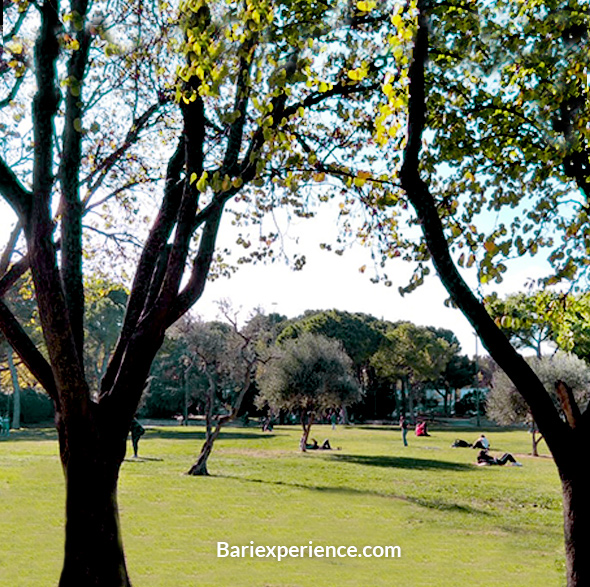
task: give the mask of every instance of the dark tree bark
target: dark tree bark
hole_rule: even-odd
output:
[[[439,277],[455,304],[469,320],[491,356],[506,373],[530,407],[532,415],[554,458],[562,482],[563,494],[565,547],[568,587],[585,587],[590,585],[590,499],[590,478],[581,471],[590,434],[588,409],[581,413],[569,388],[561,382],[556,386],[562,409],[565,415],[565,423],[540,380],[490,317],[483,304],[474,294],[460,275],[451,257],[435,201],[427,185],[420,176],[419,166],[422,137],[426,118],[426,94],[425,67],[428,55],[427,0],[418,0],[419,16],[412,63],[409,72],[409,85],[408,136],[400,178],[403,187],[419,219],[424,237]]]

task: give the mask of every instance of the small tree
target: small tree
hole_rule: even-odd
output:
[[[590,368],[587,363],[573,355],[560,352],[551,357],[536,358],[532,357],[528,359],[529,364],[542,382],[558,408],[560,404],[555,389],[556,382],[562,381],[571,388],[578,403],[587,403],[590,398]],[[488,416],[500,424],[505,425],[522,423],[526,422],[531,425],[532,437],[532,456],[538,456],[538,444],[543,438],[542,434],[538,434],[529,407],[512,382],[504,372],[498,368],[493,375],[491,390],[488,395],[486,408]]]
[[[320,335],[302,333],[298,338],[285,341],[277,350],[279,355],[258,368],[257,379],[260,390],[258,405],[268,404],[274,410],[284,409],[299,412],[302,429],[300,444],[300,450],[304,452],[315,417],[326,410],[339,408],[353,403],[361,398],[360,387],[353,374],[353,363],[338,342]]]
[[[251,388],[255,366],[259,358],[254,348],[254,339],[238,331],[236,318],[230,315],[228,308],[221,308],[228,322],[191,323],[185,336],[189,352],[192,356],[191,363],[205,375],[207,382],[207,388],[205,398],[205,411],[206,435],[198,459],[188,471],[189,475],[208,475],[207,462],[223,426],[236,418],[246,394]]]

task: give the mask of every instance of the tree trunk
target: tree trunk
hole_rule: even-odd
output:
[[[201,476],[209,476],[207,465],[208,459],[212,451],[214,442],[214,438],[212,434],[207,434],[206,439],[201,449],[201,451],[197,460],[192,466],[187,473],[188,475]]]
[[[11,376],[13,388],[13,410],[12,429],[20,429],[21,421],[21,390],[15,365],[14,364],[12,348],[8,347],[7,358],[8,365]]]
[[[84,458],[77,449],[75,456],[69,455],[64,469],[66,480],[66,504],[65,557],[59,587],[130,587],[121,538],[117,499],[117,487],[119,470],[122,459]]]
[[[590,558],[588,554],[590,550],[590,498],[590,480],[582,464],[585,460],[582,450],[578,450],[579,462],[568,468],[569,471],[560,470],[563,494],[564,523],[567,587],[585,587],[590,585]]]
[[[533,419],[531,428],[532,444],[532,456],[537,457],[539,456],[538,451],[538,445],[544,436],[538,434],[538,429],[535,421]]]
[[[301,418],[303,430],[302,435],[300,441],[300,452],[307,452],[307,444],[310,432],[314,417],[312,412],[307,414],[307,422],[303,413]]]
[[[409,379],[406,379],[407,394],[408,406],[408,413],[410,422],[413,426],[415,423],[415,415],[414,386],[410,383]]]

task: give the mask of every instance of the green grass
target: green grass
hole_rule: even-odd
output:
[[[231,587],[353,587],[362,586],[459,587],[463,586],[558,587],[564,584],[561,500],[557,474],[551,458],[528,458],[529,435],[521,431],[487,431],[494,449],[516,453],[524,467],[474,467],[475,450],[449,448],[456,437],[474,440],[475,432],[434,430],[430,438],[409,437],[410,447],[403,448],[398,430],[364,427],[331,429],[317,425],[311,432],[320,442],[327,436],[341,451],[297,453],[298,428],[277,426],[271,435],[255,429],[229,429],[218,442],[209,463],[211,478],[195,478],[184,475],[197,453],[203,436],[200,428],[150,428],[140,444],[141,460],[123,462],[120,484],[120,508],[128,565],[134,587],[194,586]],[[0,443],[0,584],[37,587],[57,584],[62,557],[64,489],[55,436],[51,431],[23,431]],[[223,541],[235,545],[248,545],[252,539],[258,545],[350,545],[396,545],[401,547],[401,558],[252,559],[216,558],[216,542]]]

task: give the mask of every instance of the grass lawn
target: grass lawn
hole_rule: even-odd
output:
[[[398,430],[386,428],[315,426],[311,433],[321,442],[326,436],[341,451],[297,453],[299,430],[295,427],[276,427],[271,434],[252,428],[229,428],[216,445],[209,464],[210,478],[195,478],[184,475],[199,450],[203,430],[196,427],[150,427],[140,443],[141,459],[123,462],[120,484],[120,508],[128,566],[134,587],[351,587],[420,586],[439,587],[560,587],[565,583],[560,486],[552,459],[527,457],[531,442],[527,432],[488,430],[493,449],[515,453],[524,467],[474,467],[476,450],[449,448],[456,437],[474,441],[476,432],[433,429],[431,438],[409,437],[410,447],[403,448]],[[42,587],[57,584],[63,549],[63,480],[53,431],[20,431],[0,443],[0,585]],[[343,546],[392,545],[401,548],[400,558],[289,558],[280,562],[265,558],[216,558],[218,540],[234,545],[286,545]]]

